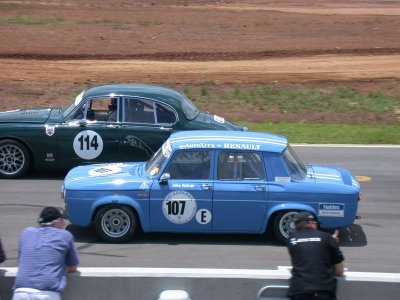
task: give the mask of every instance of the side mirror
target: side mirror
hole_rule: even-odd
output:
[[[163,174],[162,174],[159,180],[159,183],[162,184],[167,184],[168,180],[171,178],[170,173],[165,173]]]
[[[79,123],[78,121],[80,127],[84,127],[87,126],[87,120],[85,119],[81,120],[79,120]]]

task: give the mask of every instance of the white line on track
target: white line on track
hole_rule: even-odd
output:
[[[393,149],[399,148],[400,150],[400,145],[382,144],[369,144],[365,145],[361,144],[299,144],[291,143],[292,146],[299,147],[312,147],[331,148],[395,148]]]
[[[184,277],[199,278],[236,278],[265,279],[289,279],[291,276],[289,266],[278,266],[276,270],[250,269],[221,269],[189,268],[113,268],[79,267],[79,273],[72,273],[71,276],[92,277],[170,277],[180,278]],[[349,281],[400,282],[400,273],[357,272],[350,272],[346,271],[345,275],[342,279]],[[15,267],[2,268],[4,272],[0,277],[15,277],[18,269]]]

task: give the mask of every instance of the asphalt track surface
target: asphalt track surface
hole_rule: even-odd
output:
[[[350,169],[354,175],[359,176],[364,199],[360,204],[358,213],[362,218],[349,228],[341,230],[341,247],[344,253],[348,270],[355,272],[381,272],[400,273],[400,261],[397,254],[400,244],[400,236],[398,230],[400,226],[400,184],[398,172],[400,165],[400,147],[370,146],[301,146],[295,147],[300,156],[307,162],[338,166]],[[263,269],[275,269],[279,266],[289,266],[290,263],[286,248],[267,235],[201,235],[156,233],[148,234],[140,234],[137,238],[126,244],[106,244],[99,241],[92,230],[70,225],[66,228],[74,234],[78,251],[81,259],[81,267],[141,267]],[[0,180],[0,232],[8,259],[1,267],[17,267],[18,238],[21,230],[27,226],[36,226],[35,220],[42,208],[49,205],[61,207],[60,189],[64,173],[56,174],[36,174],[24,179],[16,180]]]

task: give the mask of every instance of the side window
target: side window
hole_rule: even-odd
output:
[[[128,98],[124,98],[124,121],[127,122],[154,124],[155,122],[154,110],[153,101],[149,100],[142,99]]]
[[[156,107],[156,111],[157,123],[165,123],[172,124],[176,122],[176,116],[173,110],[169,107],[165,105],[160,103],[156,103],[155,105]]]
[[[96,98],[88,101],[80,107],[72,118],[75,120],[86,119],[90,121],[116,121],[117,115],[117,98]]]
[[[251,152],[241,152],[221,151],[218,156],[217,177],[220,180],[259,180],[265,177],[264,172],[264,168],[262,162],[261,156],[259,153]]]
[[[210,153],[207,151],[178,151],[171,160],[166,172],[170,173],[171,179],[205,179],[209,178],[210,170]]]

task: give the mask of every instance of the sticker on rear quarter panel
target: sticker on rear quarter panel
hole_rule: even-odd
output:
[[[345,206],[344,204],[330,203],[320,203],[319,205],[319,209],[318,216],[329,217],[344,217],[344,212]]]
[[[75,138],[73,142],[73,147],[75,152],[80,158],[90,160],[95,158],[99,156],[103,149],[103,141],[101,137],[97,132],[90,130],[85,130],[78,133]]]
[[[222,117],[215,115],[214,116],[214,121],[218,122],[219,123],[224,123],[225,121],[226,120]]]
[[[171,222],[177,224],[183,224],[188,222],[192,220],[196,213],[197,207],[196,202],[192,194],[188,192],[184,191],[174,191],[167,194],[163,201],[162,206],[163,213],[166,218]]]

